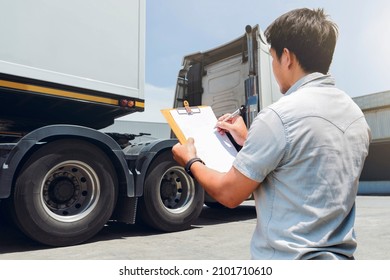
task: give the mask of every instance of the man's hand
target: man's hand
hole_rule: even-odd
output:
[[[184,144],[177,143],[172,149],[173,157],[181,166],[185,166],[188,161],[193,158],[196,157],[196,149],[194,145],[194,139],[192,138],[188,138],[187,142]]]
[[[229,132],[232,136],[238,145],[243,146],[244,143],[247,137],[247,132],[248,134],[247,128],[243,119],[241,116],[238,116],[228,120],[229,121],[222,121],[230,114],[226,114],[219,118],[216,126],[219,133],[223,135],[224,133]]]

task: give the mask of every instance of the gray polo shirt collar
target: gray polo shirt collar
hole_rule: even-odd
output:
[[[315,72],[305,76],[299,80],[287,91],[285,95],[288,95],[296,91],[300,88],[309,87],[334,87],[335,85],[335,81],[333,77],[329,74],[325,75],[321,73],[317,72]]]

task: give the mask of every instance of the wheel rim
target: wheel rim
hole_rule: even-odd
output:
[[[100,182],[96,173],[90,166],[82,161],[65,161],[53,167],[46,175],[42,183],[41,190],[41,199],[44,211],[50,216],[56,220],[63,222],[74,222],[82,219],[90,213],[96,206],[100,196]]]
[[[175,166],[170,168],[164,173],[160,182],[160,194],[161,202],[165,209],[169,212],[177,214],[184,212],[190,207],[194,199],[195,193],[195,184],[193,180],[187,175],[182,167]]]

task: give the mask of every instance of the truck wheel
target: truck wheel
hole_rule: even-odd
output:
[[[170,153],[166,153],[165,156],[157,158],[148,171],[144,187],[144,194],[141,198],[138,214],[144,223],[158,230],[169,232],[184,230],[189,228],[198,217],[202,209],[204,200],[204,191],[185,171],[183,167],[179,166],[172,158]]]
[[[41,243],[53,246],[65,246],[77,244],[86,241],[100,231],[110,217],[115,206],[117,194],[117,180],[112,164],[106,155],[97,147],[84,141],[76,140],[61,140],[47,144],[33,154],[24,166],[16,181],[13,202],[14,217],[17,224],[26,235]]]

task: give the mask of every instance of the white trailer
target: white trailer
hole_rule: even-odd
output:
[[[0,196],[1,218],[12,220],[26,235],[39,242],[54,246],[65,246],[84,242],[97,233],[110,220],[129,223],[134,223],[139,220],[161,231],[175,231],[187,229],[199,215],[203,205],[204,191],[172,158],[171,147],[178,142],[174,139],[160,140],[134,145],[129,143],[136,135],[129,133],[104,133],[98,130],[113,123],[115,118],[144,110],[145,18],[145,1],[62,0],[0,0],[0,32],[1,36],[0,53]]]

